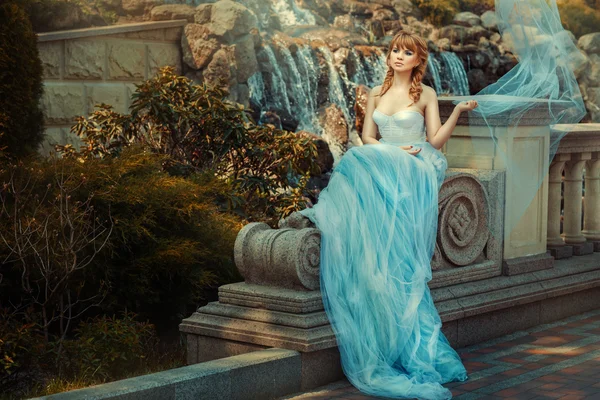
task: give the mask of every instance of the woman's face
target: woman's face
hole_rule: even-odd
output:
[[[411,71],[413,68],[419,64],[419,58],[415,51],[394,46],[390,54],[388,61],[388,65],[397,72]]]

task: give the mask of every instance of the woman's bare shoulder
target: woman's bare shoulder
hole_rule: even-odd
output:
[[[423,94],[424,94],[429,97],[437,98],[437,94],[433,88],[427,85],[421,83],[421,85],[423,89]]]
[[[382,85],[377,85],[372,88],[369,93],[370,96],[377,96],[379,95],[381,91]]]

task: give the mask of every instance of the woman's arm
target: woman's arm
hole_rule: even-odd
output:
[[[455,127],[459,117],[462,112],[472,110],[477,107],[477,102],[473,100],[461,102],[457,104],[445,123],[442,126],[439,114],[439,108],[437,96],[433,89],[425,86],[422,95],[425,95],[426,107],[425,112],[426,130],[427,138],[430,144],[435,148],[439,150],[449,139]]]
[[[371,89],[368,95],[367,104],[363,125],[362,136],[362,140],[364,144],[379,144],[380,142],[376,139],[377,135],[377,127],[375,123],[372,118],[373,113],[376,107],[375,101],[375,97],[379,92],[382,86],[376,86]]]

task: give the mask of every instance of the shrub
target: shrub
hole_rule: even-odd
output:
[[[415,4],[422,12],[425,20],[435,25],[439,26],[446,25],[452,22],[454,15],[459,11],[459,0],[416,0]]]
[[[600,30],[600,3],[596,0],[559,0],[558,5],[559,10],[562,21],[564,27],[569,30],[577,37],[590,33],[596,32]]]
[[[0,60],[0,148],[6,147],[5,152],[11,155],[19,157],[36,150],[43,138],[43,116],[39,103],[42,93],[42,68],[37,47],[37,39],[26,12],[18,5],[10,1],[0,4]]]
[[[147,322],[138,322],[133,313],[124,313],[121,318],[101,316],[80,323],[77,328],[75,338],[64,343],[65,350],[64,355],[60,363],[63,372],[61,376],[84,380],[95,380],[120,379],[128,376],[137,371],[143,370],[148,359],[157,346],[157,339],[154,326]]]
[[[309,174],[319,174],[316,146],[311,139],[269,126],[260,126],[251,121],[242,106],[224,101],[224,92],[220,88],[193,84],[188,78],[176,75],[172,67],[164,67],[155,77],[140,84],[133,96],[131,114],[123,115],[116,112],[108,105],[102,105],[88,118],[79,118],[72,131],[82,138],[84,144],[78,151],[68,145],[57,148],[66,156],[72,156],[82,160],[119,154],[124,148],[133,144],[140,144],[158,154],[168,155],[164,167],[172,173],[187,174],[196,171],[212,171],[231,188],[228,200],[228,208],[248,219],[265,220],[275,223],[278,219],[306,206],[304,200]]]

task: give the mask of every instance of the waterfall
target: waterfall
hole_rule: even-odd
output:
[[[265,104],[265,87],[262,75],[260,72],[255,72],[248,80],[248,84],[251,104],[258,106],[262,109]]]
[[[469,95],[469,88],[467,76],[462,62],[458,56],[452,52],[443,52],[439,54],[443,60],[450,91],[455,95]]]
[[[297,71],[300,80],[305,91],[307,110],[304,117],[300,118],[297,130],[306,130],[321,136],[322,128],[319,124],[316,111],[317,109],[317,97],[319,68],[311,47],[307,45],[298,46],[295,56]]]
[[[287,92],[287,90],[284,78],[272,48],[268,45],[264,45],[262,49],[267,56],[270,64],[273,71],[266,73],[270,81],[270,91],[266,97],[266,102],[265,106],[286,111],[290,115],[292,114]]]
[[[278,17],[282,26],[305,25],[315,25],[316,21],[315,16],[308,10],[303,9],[297,6],[295,0],[273,0],[271,3],[271,9]]]
[[[315,92],[310,92],[311,84],[307,71],[301,74],[293,57],[289,49],[283,43],[278,48],[283,60],[283,63],[288,72],[288,92],[290,104],[299,123],[297,130],[305,130],[319,134],[321,129],[318,125],[316,114],[316,96],[310,94]]]
[[[434,88],[437,94],[441,94],[443,90],[442,87],[442,83],[441,79],[440,74],[441,67],[439,62],[433,53],[428,57],[428,67],[431,73],[434,83]]]

